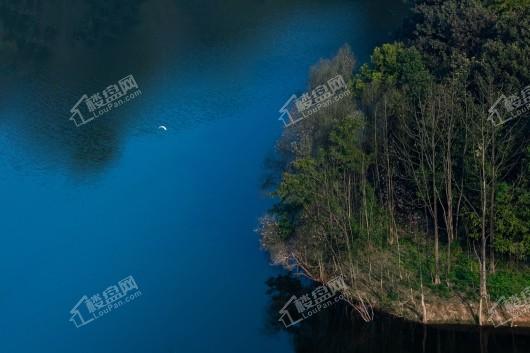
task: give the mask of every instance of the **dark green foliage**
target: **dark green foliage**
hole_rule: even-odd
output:
[[[530,256],[530,155],[530,147],[527,153],[527,157],[523,160],[521,173],[514,183],[505,182],[501,183],[497,190],[496,221],[496,231],[498,235],[495,239],[494,243],[496,251],[502,254],[508,255],[518,260],[528,259]]]
[[[493,300],[497,300],[502,296],[508,297],[514,295],[518,295],[530,284],[530,273],[529,269],[513,268],[506,267],[508,268],[500,270],[490,276],[488,284],[490,296]]]
[[[438,76],[445,76],[460,64],[458,58],[461,57],[470,58],[479,56],[485,39],[494,36],[495,15],[484,7],[479,0],[461,0],[459,1],[425,1],[416,6],[414,22],[415,26],[411,35],[411,43],[425,55],[429,66]]]
[[[276,194],[280,201],[273,211],[281,237],[307,269],[321,276],[346,273],[359,295],[372,295],[381,307],[390,308],[397,302],[404,301],[425,291],[437,298],[445,299],[457,297],[474,301],[520,293],[530,282],[530,152],[530,116],[523,116],[517,121],[496,127],[487,120],[488,110],[501,94],[515,93],[530,83],[530,7],[526,1],[507,2],[468,0],[418,1],[409,34],[399,42],[388,43],[374,49],[370,62],[361,66],[350,79],[356,105],[337,111],[329,111],[310,122],[299,125],[280,141],[280,146],[288,146],[293,162],[288,165]],[[321,71],[313,68],[312,77],[328,77],[335,61],[328,61]],[[350,63],[348,50],[344,50],[340,62]]]

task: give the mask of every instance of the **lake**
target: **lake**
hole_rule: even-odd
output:
[[[290,330],[278,326],[278,314],[269,283],[285,273],[270,265],[253,229],[272,202],[261,187],[266,175],[264,160],[274,152],[274,144],[283,128],[278,111],[290,96],[306,90],[309,68],[321,58],[331,57],[347,42],[362,63],[375,45],[391,39],[407,11],[401,1],[235,0],[216,1],[142,0],[0,0],[0,116],[0,185],[1,205],[0,290],[0,349],[1,353],[214,352],[405,352],[408,347],[423,347],[425,352],[462,351],[468,347],[484,347],[471,330],[464,330],[463,339],[445,339],[445,332],[460,338],[457,330],[424,332],[416,326],[383,317],[374,324],[362,324],[339,305]],[[71,119],[76,101],[103,92],[132,74],[139,95],[78,128]],[[130,275],[134,280],[127,289],[140,295],[124,297],[124,304],[96,318],[73,310],[85,298],[108,295]],[[492,343],[490,352],[528,352],[528,338],[521,332],[497,333],[487,333]]]

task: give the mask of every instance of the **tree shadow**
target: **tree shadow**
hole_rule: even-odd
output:
[[[515,353],[530,352],[530,329],[500,329],[459,326],[425,326],[409,322],[380,313],[376,313],[374,321],[366,323],[348,306],[342,302],[333,305],[293,326],[286,328],[279,320],[279,311],[293,295],[298,297],[311,291],[311,286],[304,285],[299,279],[289,274],[268,278],[267,283],[270,300],[265,327],[269,333],[284,331],[291,336],[295,353],[431,353],[454,352],[479,353]]]

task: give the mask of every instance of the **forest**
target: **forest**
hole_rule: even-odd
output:
[[[410,14],[393,42],[376,47],[367,63],[359,63],[349,47],[344,45],[331,60],[322,60],[310,69],[309,88],[313,88],[336,75],[344,76],[353,95],[285,129],[277,143],[275,157],[266,161],[272,175],[267,184],[276,203],[260,222],[261,242],[275,263],[303,273],[320,283],[340,274],[351,289],[347,294],[349,301],[362,318],[369,322],[377,309],[410,320],[426,323],[470,323],[483,326],[492,324],[491,310],[498,299],[522,294],[530,284],[530,69],[530,1],[429,0],[413,2]],[[530,312],[509,321],[530,326]]]

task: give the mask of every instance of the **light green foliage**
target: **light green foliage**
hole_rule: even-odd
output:
[[[530,7],[530,0],[496,0],[492,1],[486,1],[487,4],[496,11],[500,13],[506,13],[506,12],[510,13],[516,11],[520,11]]]
[[[418,294],[422,288],[437,299],[463,297],[473,301],[478,300],[480,283],[486,283],[491,298],[519,293],[530,280],[530,138],[530,119],[521,122],[516,129],[510,130],[510,123],[496,129],[485,123],[489,106],[501,93],[530,84],[530,59],[527,53],[530,42],[530,30],[527,1],[509,1],[504,4],[474,0],[454,1],[418,1],[413,29],[403,41],[384,44],[374,49],[370,62],[361,66],[352,78],[355,97],[361,111],[357,111],[352,102],[338,113],[330,111],[297,128],[283,146],[295,146],[304,153],[292,153],[294,161],[287,166],[276,194],[280,200],[271,212],[277,221],[279,236],[314,274],[332,276],[339,271],[351,274],[352,285],[358,287],[361,294],[371,293],[381,307],[390,308],[405,296]],[[314,67],[311,77],[312,84],[329,76],[339,68],[348,71],[353,62],[348,48],[338,53],[340,59],[321,62],[323,72]],[[480,272],[481,249],[484,251],[489,272],[487,279]],[[436,269],[434,228],[438,230],[438,269]],[[448,235],[448,213],[453,215],[453,240]],[[503,144],[500,136],[507,135],[513,145]],[[493,254],[497,272],[491,269],[490,258]],[[508,161],[505,166],[498,163],[500,159]],[[435,280],[437,270],[442,283]]]
[[[418,91],[423,90],[427,84],[431,79],[429,72],[425,66],[420,52],[412,47],[405,47],[403,43],[398,42],[396,43],[387,43],[375,48],[371,57],[371,63],[362,65],[359,72],[354,79],[354,87],[358,93],[366,88],[367,83],[380,86],[391,86],[408,87]]]

